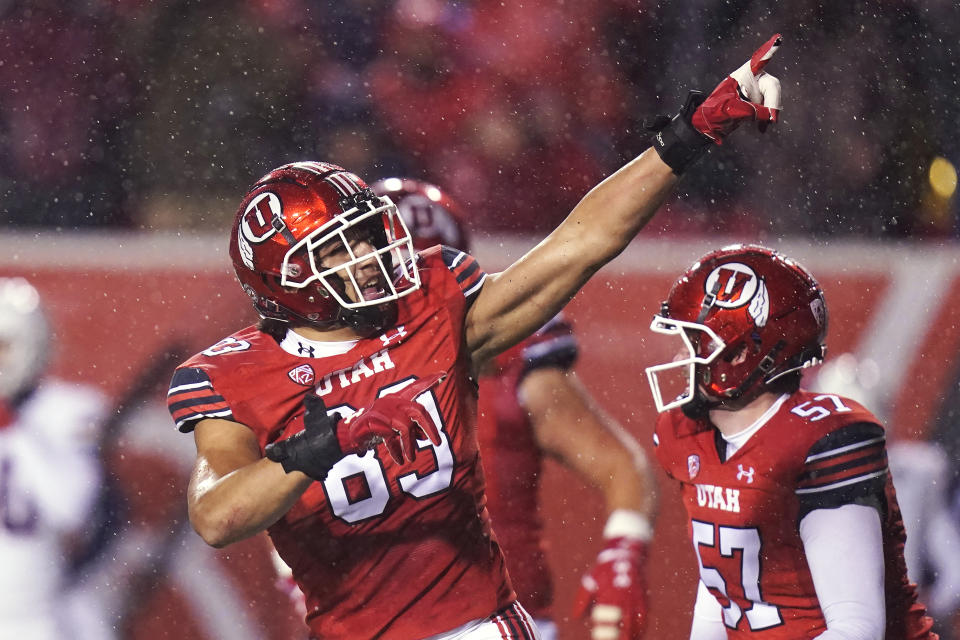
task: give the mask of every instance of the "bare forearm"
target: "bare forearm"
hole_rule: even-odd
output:
[[[597,405],[574,374],[550,367],[533,370],[524,379],[520,388],[521,401],[529,412],[538,444],[543,450],[579,475],[584,480],[602,491],[608,512],[623,509],[638,512],[653,520],[657,499],[656,481],[647,458],[639,444]]]
[[[593,262],[592,269],[596,270],[619,254],[649,221],[673,190],[678,178],[651,148],[621,168],[590,191],[551,236],[562,242],[576,243],[580,248],[588,244],[591,250],[583,255]]]
[[[197,462],[187,495],[191,524],[210,546],[221,547],[242,540],[264,530],[282,517],[310,485],[313,480],[299,472],[285,473],[280,464],[264,459],[242,467],[220,477],[205,460],[201,459]]]
[[[649,149],[602,182],[587,194],[559,227],[537,246],[503,272],[490,277],[468,316],[467,338],[475,363],[481,363],[529,335],[562,309],[595,272],[621,252],[652,217],[673,189],[678,178],[653,149]]]
[[[657,505],[657,495],[656,480],[646,457],[642,451],[634,451],[625,446],[621,449],[616,449],[612,456],[616,459],[609,472],[605,476],[601,485],[608,513],[622,508],[638,512],[653,520],[655,516]]]

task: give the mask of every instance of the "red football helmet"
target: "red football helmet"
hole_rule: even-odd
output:
[[[326,328],[340,324],[376,326],[384,323],[393,302],[419,288],[420,283],[411,236],[390,197],[377,197],[360,178],[336,165],[322,162],[300,162],[281,166],[260,179],[245,196],[237,212],[231,238],[230,255],[240,283],[262,317]]]
[[[769,389],[770,384],[786,375],[820,363],[825,353],[824,341],[827,329],[827,311],[823,292],[811,274],[796,262],[772,250],[759,246],[735,245],[707,254],[678,279],[651,325],[653,332],[680,336],[688,353],[671,363],[648,367],[647,373],[658,411],[662,412],[697,400],[693,407],[738,409]],[[681,393],[673,401],[665,401],[661,392],[660,375],[679,372],[685,375]]]
[[[467,231],[463,210],[448,194],[435,185],[409,178],[392,177],[377,181],[371,187],[377,195],[390,197],[397,207],[413,237],[414,245],[419,251],[438,244],[445,245],[469,252],[469,235]]]

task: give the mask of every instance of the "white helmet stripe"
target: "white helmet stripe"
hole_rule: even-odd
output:
[[[292,166],[309,171],[318,175],[320,175],[334,171],[339,171],[341,168],[324,162],[309,161],[305,162],[292,163],[294,164]]]
[[[344,196],[348,196],[359,192],[361,188],[357,181],[349,173],[339,172],[327,176],[323,179],[333,186]]]

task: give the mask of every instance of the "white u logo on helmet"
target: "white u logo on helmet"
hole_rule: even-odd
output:
[[[719,284],[715,304],[720,307],[730,309],[741,307],[749,303],[753,298],[757,291],[760,281],[753,269],[745,264],[734,262],[723,264],[717,267],[710,273],[705,282],[705,293],[711,292]]]

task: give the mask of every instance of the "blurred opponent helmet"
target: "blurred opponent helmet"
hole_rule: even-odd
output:
[[[821,363],[825,353],[824,341],[827,329],[827,310],[822,290],[811,274],[796,262],[771,249],[752,245],[733,245],[705,255],[676,281],[651,326],[653,332],[680,337],[685,349],[674,362],[648,367],[647,373],[658,411],[662,412],[681,405],[689,416],[697,417],[710,408],[739,409],[764,392],[776,390],[778,380],[787,383],[789,374],[798,383],[799,370]],[[671,390],[680,393],[665,393],[664,377],[671,378]]]
[[[238,279],[261,317],[323,329],[344,325],[362,329],[381,329],[395,311],[395,301],[419,288],[420,283],[411,236],[390,197],[378,197],[360,178],[336,165],[323,162],[299,162],[278,167],[260,179],[246,194],[236,214],[229,251]]]
[[[47,366],[50,346],[50,331],[37,290],[23,278],[0,278],[0,399],[9,402],[15,402],[26,392],[33,388]]]
[[[377,181],[371,187],[377,195],[389,197],[396,205],[413,238],[415,246],[419,251],[438,244],[446,245],[469,253],[469,237],[462,208],[449,195],[436,185],[410,178],[392,177]]]

